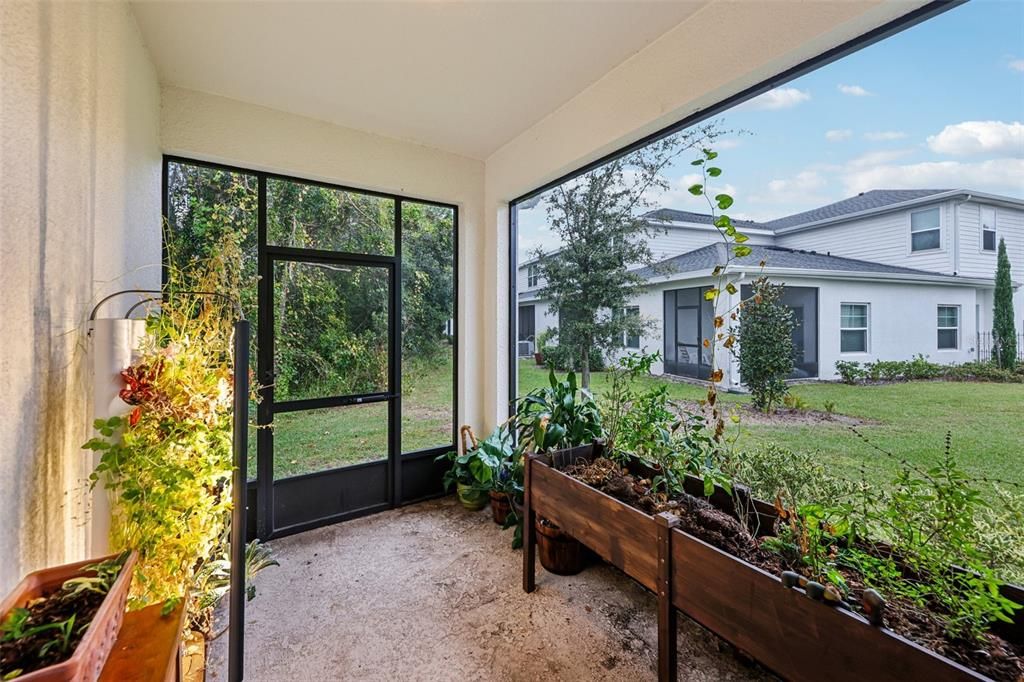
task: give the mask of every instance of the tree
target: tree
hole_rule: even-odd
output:
[[[999,243],[995,281],[992,336],[993,342],[993,356],[1000,368],[1013,369],[1016,363],[1017,343],[1014,319],[1013,298],[1013,289],[1010,270],[1010,264],[1004,239],[1000,239]]]
[[[782,303],[783,285],[774,284],[762,277],[754,282],[752,296],[741,303],[737,339],[741,378],[750,390],[754,406],[766,412],[771,412],[788,392],[784,379],[792,372],[794,365],[794,349],[792,334],[795,324],[792,311]]]
[[[708,145],[724,132],[713,122],[668,137],[612,161],[578,178],[558,186],[545,198],[550,228],[562,247],[554,254],[538,248],[535,253],[544,283],[539,294],[550,301],[549,310],[560,317],[559,346],[567,345],[581,374],[582,386],[590,387],[591,352],[595,349],[606,352],[623,347],[623,336],[640,334],[652,325],[652,320],[621,313],[639,291],[644,282],[634,269],[654,262],[647,239],[660,231],[642,215],[652,206],[651,196],[668,190],[669,182],[661,173],[684,151]]]

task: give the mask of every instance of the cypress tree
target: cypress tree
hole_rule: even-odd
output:
[[[1000,239],[999,243],[995,281],[992,336],[993,342],[993,357],[1001,368],[1013,369],[1016,363],[1017,343],[1012,296],[1013,294],[1009,260],[1004,239]]]

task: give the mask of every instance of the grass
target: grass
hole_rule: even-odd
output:
[[[837,413],[876,422],[856,428],[873,445],[919,466],[931,466],[942,454],[947,431],[952,434],[953,450],[964,469],[974,475],[1024,484],[1024,473],[1021,466],[1021,445],[1024,441],[1024,386],[1017,384],[934,382],[911,382],[872,386],[854,386],[832,383],[798,385],[791,389],[809,402],[811,409],[823,411],[826,401],[834,402]],[[815,452],[839,474],[859,478],[863,465],[865,478],[879,484],[888,481],[899,462],[861,440],[843,424],[783,425],[746,425],[741,422],[737,446],[740,450],[772,442],[793,450]],[[546,370],[521,360],[519,371],[521,394],[548,382]],[[677,400],[697,400],[705,394],[702,387],[669,380],[669,394]],[[598,397],[610,382],[605,372],[592,376],[591,388]],[[749,402],[749,396],[728,393],[721,397],[724,403]],[[662,380],[652,377],[642,381],[650,386]]]
[[[387,458],[388,423],[386,402],[277,414],[274,427],[274,475],[277,479]],[[409,364],[403,375],[403,416],[401,424],[402,450],[408,452],[451,444],[453,395],[452,376],[452,361],[450,356],[435,362],[416,360]],[[251,479],[256,477],[255,430],[251,428],[248,473]]]
[[[1020,444],[1024,442],[1024,386],[1013,384],[935,382],[912,382],[873,386],[852,386],[830,383],[800,385],[793,388],[813,409],[823,411],[826,402],[834,402],[838,414],[869,420],[871,424],[858,427],[858,431],[878,449],[858,438],[846,425],[825,422],[809,425],[769,425],[740,423],[737,447],[741,450],[772,442],[793,450],[814,452],[839,474],[856,478],[863,474],[876,484],[888,481],[899,462],[878,450],[888,451],[918,466],[931,466],[941,455],[947,430],[952,433],[954,451],[963,467],[972,474],[1024,484],[1024,471],[1020,465]],[[280,414],[275,429],[275,478],[279,478],[386,458],[387,407],[381,403]],[[402,444],[405,452],[448,444],[451,437],[452,369],[450,357],[440,362],[414,361],[403,374]],[[701,386],[651,377],[640,380],[642,385],[667,384],[672,399],[697,401],[706,391]],[[528,361],[519,362],[520,395],[548,383],[548,372]],[[593,373],[592,390],[599,396],[610,386],[608,373]],[[723,404],[749,402],[746,395],[724,394]],[[255,475],[255,447],[250,448],[250,477]]]

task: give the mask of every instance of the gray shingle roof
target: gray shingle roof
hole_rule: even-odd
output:
[[[713,223],[713,217],[709,215],[692,212],[666,208],[662,208],[650,212],[644,216],[651,220],[694,223],[712,225]],[[733,223],[739,227],[762,228],[763,224],[748,220],[733,219]]]
[[[871,190],[831,204],[788,216],[761,223],[760,226],[773,230],[777,230],[821,221],[913,200],[932,195],[945,193],[952,190],[929,189],[911,190],[900,190],[883,189],[879,190]]]
[[[948,275],[917,269],[888,265],[879,263],[775,246],[751,246],[752,252],[746,256],[733,259],[732,265],[758,267],[761,261],[765,261],[767,268],[778,268],[840,272],[849,272],[910,275],[956,278]],[[712,244],[665,260],[652,266],[638,269],[636,273],[645,278],[677,272],[710,272],[723,261],[723,244]]]

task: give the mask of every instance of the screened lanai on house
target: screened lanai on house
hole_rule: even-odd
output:
[[[117,396],[119,372],[95,377],[97,350],[88,317],[96,302],[118,290],[145,290],[157,303],[169,270],[202,260],[220,239],[234,239],[241,251],[241,309],[252,325],[250,426],[244,507],[249,537],[279,542],[285,574],[249,606],[250,679],[511,679],[555,675],[536,632],[520,630],[521,602],[490,618],[478,612],[519,576],[498,545],[470,544],[472,528],[451,522],[444,509],[412,504],[443,495],[441,456],[456,447],[461,424],[485,435],[508,418],[520,343],[540,331],[517,290],[514,203],[615,154],[780,86],[794,76],[939,13],[945,7],[920,0],[729,2],[714,0],[577,2],[174,2],[12,2],[0,3],[0,282],[5,295],[0,408],[0,586],[5,594],[28,571],[104,554],[111,517],[103,489],[88,486],[95,460],[80,448]],[[699,283],[678,281],[659,288],[657,303],[665,312],[664,362],[667,372],[704,378],[708,362],[698,343],[708,320]],[[650,646],[619,654],[595,617],[574,633],[586,656],[565,644],[553,645],[569,679],[649,673]],[[785,302],[798,313],[799,377],[820,374],[816,284],[793,282]],[[331,525],[390,510],[347,526],[361,543],[337,555],[303,545],[303,538],[337,548]],[[126,317],[137,299],[124,299],[104,309],[110,319]],[[635,595],[608,606],[608,620],[625,619]],[[460,643],[488,640],[489,662]],[[561,629],[561,621],[539,619],[534,630]],[[211,234],[204,219],[215,214],[224,233]],[[724,662],[723,674],[748,675],[732,662]],[[134,357],[125,336],[122,366]],[[551,610],[564,622],[567,601]]]

